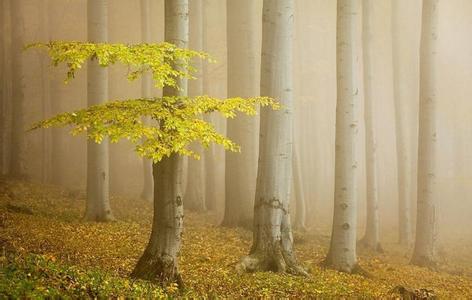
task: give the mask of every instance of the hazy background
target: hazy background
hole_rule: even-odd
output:
[[[331,225],[334,178],[334,135],[336,92],[335,58],[336,0],[296,0],[294,53],[295,113],[296,146],[300,152],[304,189],[308,203],[308,224],[327,232]],[[439,20],[439,53],[437,63],[439,67],[439,106],[437,118],[439,140],[437,190],[440,214],[440,239],[445,237],[457,239],[469,238],[463,229],[472,227],[472,191],[472,69],[472,0],[448,0],[440,1]],[[374,91],[377,128],[379,193],[382,232],[392,233],[381,238],[394,239],[397,216],[396,146],[392,78],[391,0],[375,0],[374,33],[375,52],[374,63]],[[67,129],[50,129],[26,133],[25,169],[31,180],[62,185],[75,190],[84,190],[86,180],[86,145],[84,137],[69,137]],[[86,69],[79,71],[75,80],[64,86],[65,68],[51,68],[46,54],[38,51],[26,51],[23,58],[25,129],[32,123],[56,113],[86,107]],[[1,70],[7,79],[11,75],[10,25],[21,26],[27,42],[55,40],[86,40],[86,0],[22,0],[22,7],[26,18],[12,21],[3,10],[2,38],[3,56]],[[402,113],[407,114],[409,121],[409,147],[413,156],[413,169],[416,169],[419,52],[421,0],[397,0],[403,8],[402,29],[404,33],[401,56],[408,67],[402,71],[403,79],[409,83],[409,98]],[[204,0],[204,47],[218,62],[204,66],[205,94],[226,97],[226,0]],[[112,194],[138,198],[142,184],[142,160],[136,156],[130,144],[124,142],[110,146],[110,181]],[[140,0],[114,0],[109,2],[109,42],[136,43],[141,41]],[[127,70],[122,67],[111,67],[109,74],[109,94],[111,99],[122,99],[141,96],[141,85],[139,81],[128,83],[125,77]],[[152,26],[151,30],[153,41],[163,41],[163,0],[153,0],[151,7]],[[218,213],[221,219],[224,202],[224,152],[217,148],[219,198]],[[364,225],[365,164],[361,163],[359,198],[360,204],[359,217],[360,231]],[[9,98],[11,86],[8,80],[2,82],[2,97]],[[11,108],[7,100],[5,117],[1,120],[8,131]],[[218,127],[224,132],[225,121],[218,119]],[[364,154],[364,141],[360,140],[359,145]],[[52,169],[44,168],[50,159]],[[8,160],[8,153],[4,153],[3,161]],[[44,154],[52,150],[52,158]],[[4,136],[4,148],[9,136]],[[411,192],[415,201],[415,187]],[[416,181],[416,170],[412,177]]]

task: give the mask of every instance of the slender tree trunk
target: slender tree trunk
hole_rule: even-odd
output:
[[[191,144],[192,150],[201,156],[200,160],[189,158],[187,168],[187,183],[185,191],[185,204],[187,209],[198,211],[206,211],[207,209],[205,195],[205,159],[204,150],[200,143]],[[194,50],[201,51],[203,50],[203,0],[190,0],[190,42],[190,48]],[[203,95],[202,60],[198,58],[194,61],[194,66],[197,70],[196,79],[189,82],[189,95],[194,96]]]
[[[258,154],[257,143],[258,130],[257,125],[257,118],[241,115],[236,118],[227,120],[227,136],[241,146],[241,153],[226,153],[225,188],[225,208],[223,226],[251,226],[253,215],[253,205],[255,194],[257,171],[257,158]],[[256,77],[258,73],[256,69],[259,55],[258,35],[256,30],[259,21],[257,10],[259,6],[258,1],[250,0],[228,0],[227,5],[228,81],[228,97],[237,96],[249,97],[259,94],[259,81]]]
[[[42,148],[41,179],[43,183],[50,183],[52,179],[52,132],[49,130],[41,130],[42,138]],[[41,63],[41,74],[47,74],[41,79],[42,99],[42,114],[43,120],[52,116],[52,108],[50,88],[50,80],[48,75],[49,59],[42,54],[40,59]],[[41,31],[44,41],[51,40],[50,36],[49,19],[49,0],[43,0],[39,5]]]
[[[3,30],[2,39],[3,43],[2,48],[2,55],[3,59],[2,72],[3,76],[2,85],[2,95],[3,99],[2,106],[2,115],[0,120],[3,129],[2,134],[2,143],[3,153],[1,158],[2,160],[2,165],[1,174],[9,174],[11,151],[11,136],[12,138],[11,129],[12,123],[11,119],[12,115],[12,107],[13,103],[12,98],[12,69],[13,65],[11,62],[12,53],[11,36],[12,32],[11,25],[11,1],[2,1],[2,9],[1,13],[3,20],[1,24],[1,29]]]
[[[87,203],[85,219],[91,221],[109,221],[114,219],[110,206],[109,199],[109,162],[108,139],[104,139],[100,145],[92,141],[88,141],[87,148]],[[88,0],[87,4],[88,12],[88,40],[91,42],[107,42],[108,38],[107,26],[108,20],[108,5],[107,0]],[[99,66],[98,62],[95,60],[88,63],[87,84],[87,97],[89,106],[105,103],[108,99],[108,69]]]
[[[5,109],[6,107],[5,103],[7,98],[5,93],[7,76],[6,75],[5,58],[6,30],[4,20],[4,15],[7,8],[5,1],[0,1],[0,29],[3,33],[0,37],[0,176],[4,174],[5,166],[5,159],[4,161],[6,146],[5,125],[6,113]]]
[[[153,174],[152,161],[151,159],[143,158],[143,188],[141,194],[141,198],[150,202],[152,201],[153,197]],[[145,43],[151,43],[151,35],[150,31],[151,27],[150,16],[150,0],[141,0],[141,21],[142,41]],[[147,98],[151,98],[152,83],[151,74],[143,74],[142,79],[142,97]],[[148,125],[151,121],[146,117],[143,121]]]
[[[293,152],[293,166],[292,164],[294,194],[296,202],[295,221],[294,228],[302,231],[306,231],[306,201],[304,193],[302,176],[301,171],[299,158],[299,154],[295,146]]]
[[[25,141],[24,134],[24,111],[23,107],[24,103],[24,90],[23,66],[24,26],[24,17],[22,13],[22,1],[16,0],[10,0],[11,19],[16,21],[11,27],[12,31],[11,40],[12,38],[11,51],[12,58],[11,62],[12,66],[12,109],[11,142],[10,161],[9,172],[12,177],[22,177],[25,175],[24,160]]]
[[[409,151],[408,124],[407,112],[402,105],[405,101],[406,94],[408,87],[408,83],[402,78],[404,68],[409,67],[404,65],[399,57],[402,50],[402,25],[400,22],[400,18],[403,12],[399,5],[399,1],[392,1],[392,44],[394,87],[395,118],[396,134],[398,184],[399,199],[398,214],[399,238],[399,243],[403,245],[410,245],[412,240],[411,233],[411,179],[411,156]]]
[[[289,209],[290,189],[292,177],[293,111],[292,88],[293,88],[292,67],[293,5],[293,0],[263,0],[263,28],[262,51],[261,80],[261,94],[275,98],[282,104],[282,108],[276,112],[266,108],[261,109],[261,118],[259,156],[259,163],[254,210],[253,244],[249,255],[243,258],[238,265],[239,271],[268,271],[287,272],[295,274],[307,274],[298,264],[293,249],[293,238],[291,228]]]
[[[179,155],[173,154],[153,166],[154,184],[154,216],[150,240],[143,255],[139,260],[132,274],[133,277],[158,282],[162,284],[169,282],[176,282],[179,286],[183,285],[178,266],[178,255],[180,250],[183,226],[182,176],[183,159]],[[188,31],[189,27],[188,6],[188,0],[165,0],[165,41],[172,43],[181,48],[186,48],[188,44]],[[178,82],[179,90],[166,87],[163,91],[163,96],[187,96],[187,81],[183,79]]]
[[[335,159],[335,184],[333,224],[330,248],[325,262],[327,266],[340,271],[351,273],[357,270],[356,240],[357,220],[357,191],[358,155],[357,142],[359,138],[360,109],[362,101],[362,38],[362,0],[337,0],[337,97],[336,116]]]
[[[379,221],[378,198],[377,163],[376,146],[376,128],[373,92],[373,63],[373,52],[374,48],[373,41],[373,34],[372,13],[374,2],[373,0],[364,0],[363,5],[363,51],[364,73],[364,84],[365,100],[364,104],[365,114],[366,160],[366,181],[367,197],[366,201],[367,205],[366,228],[365,234],[361,242],[366,247],[376,251],[382,251],[379,238]]]
[[[222,183],[217,178],[217,173],[218,155],[217,150],[214,144],[212,144],[205,150],[204,157],[205,191],[205,202],[208,210],[215,210],[218,202],[218,191],[217,186]],[[202,15],[202,31],[203,49],[207,49],[207,18],[205,17],[208,0],[203,0]],[[205,81],[205,78],[209,77],[207,64],[203,64],[202,69],[202,79],[204,77],[204,93],[207,93],[209,81]],[[216,126],[218,126],[216,118],[216,113],[209,113],[204,116],[204,120]]]
[[[217,162],[218,155],[214,145],[210,145],[204,152],[204,163],[205,185],[205,201],[206,209],[213,211],[215,210],[218,202],[218,192],[217,185],[222,183],[217,180]],[[210,123],[216,126],[215,116],[211,113],[204,116],[205,121]]]
[[[417,265],[422,266],[435,267],[436,221],[436,205],[434,197],[434,193],[436,173],[436,164],[435,164],[437,145],[436,117],[437,103],[437,89],[436,91],[438,73],[435,66],[435,62],[437,50],[438,28],[437,22],[438,18],[438,0],[428,0],[423,1],[422,24],[420,58],[420,90],[419,113],[418,170],[417,220],[416,229],[416,235],[414,251],[411,263]]]
[[[220,153],[214,144],[211,144],[205,151],[204,155],[205,157],[204,163],[205,185],[205,199],[207,210],[215,211],[217,208],[219,194],[218,193],[219,189],[217,187],[224,183],[218,179],[222,177],[218,172],[218,164],[221,164],[221,160],[219,160],[219,155]],[[205,17],[208,6],[209,0],[203,0],[202,16],[202,24],[203,28],[202,31],[203,49],[208,49],[208,39],[213,38],[207,36],[208,24],[208,18]],[[208,64],[204,63],[202,67],[203,88],[205,94],[209,91],[209,84],[211,84],[206,78],[210,77]],[[218,128],[219,124],[218,120],[217,113],[209,113],[204,116],[204,120],[212,124]]]

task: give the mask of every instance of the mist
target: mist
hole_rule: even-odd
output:
[[[472,100],[472,40],[472,1],[463,0],[363,0],[226,0],[185,0],[97,1],[106,6],[105,35],[91,40],[90,13],[94,0],[1,0],[0,15],[1,36],[0,179],[1,216],[0,243],[3,249],[2,269],[12,264],[10,256],[40,255],[56,257],[59,262],[87,270],[93,266],[124,281],[130,274],[154,282],[164,295],[179,297],[328,297],[385,298],[400,287],[417,294],[425,291],[442,298],[467,298],[472,296],[472,258],[468,252],[471,245],[472,212]],[[86,135],[71,136],[71,126],[31,130],[33,123],[90,106],[90,61],[77,70],[74,78],[66,84],[67,64],[53,66],[46,50],[22,48],[27,44],[69,41],[130,44],[172,42],[183,41],[178,47],[207,52],[215,62],[193,58],[197,79],[176,79],[181,92],[155,87],[149,74],[132,81],[126,79],[132,67],[117,63],[105,68],[93,66],[107,76],[104,101],[170,96],[208,96],[218,98],[270,96],[283,105],[278,111],[259,107],[257,116],[243,116],[243,111],[228,119],[215,111],[200,117],[242,147],[235,154],[212,142],[206,149],[193,140],[188,146],[202,156],[200,160],[174,153],[176,162],[154,163],[137,155],[132,141],[123,140],[109,144],[105,182],[114,222],[106,222],[99,230],[117,232],[123,228],[123,248],[112,242],[113,256],[127,262],[118,268],[108,261],[104,244],[97,244],[86,264],[80,260],[81,246],[58,247],[51,233],[19,232],[31,226],[46,227],[76,224],[85,231],[96,230],[97,222],[81,218],[91,202],[87,178],[88,159]],[[154,192],[177,181],[180,187],[161,195],[182,198],[185,224],[181,246],[172,247],[181,261],[178,279],[159,271],[144,274],[136,265],[157,222],[171,217],[155,211],[158,196],[152,197],[152,168],[154,168]],[[432,203],[433,236],[432,263],[410,266],[410,259],[418,251],[417,218],[424,218],[417,206],[423,195]],[[257,238],[268,234],[263,227],[280,226],[282,234],[273,233],[282,244],[283,263],[268,255]],[[343,231],[344,239],[336,240],[336,203],[345,203],[355,219],[352,235]],[[57,288],[57,294],[75,297],[160,297],[162,293],[142,295],[118,287],[95,294],[74,294]],[[375,195],[378,237],[373,248],[359,243],[369,229],[369,195]],[[354,131],[341,140],[340,98],[351,97]],[[12,285],[0,285],[0,294],[12,297],[47,297],[35,289],[14,295]],[[281,215],[260,209],[269,197],[281,202]],[[336,264],[335,243],[357,258],[350,267],[348,257]],[[94,231],[76,238],[89,242],[118,236]],[[188,25],[172,31],[170,16],[171,8]],[[335,174],[351,158],[355,172],[352,178]],[[339,291],[333,282],[318,279],[324,271],[341,277]],[[274,287],[279,272],[293,274],[294,286],[286,286],[288,279]],[[296,263],[287,258],[284,234],[286,226]],[[215,270],[242,277],[234,286]],[[169,290],[169,281],[180,285],[183,279],[188,293]],[[369,193],[369,165],[375,171],[374,192]],[[344,96],[342,86],[343,79],[357,92]],[[337,182],[340,190],[346,191],[346,202],[338,202]],[[247,273],[271,271],[266,277],[251,278]],[[170,176],[157,185],[157,170]],[[344,20],[341,14],[350,9],[359,13]],[[215,276],[208,285],[198,276]],[[341,33],[343,22],[350,22],[345,35]],[[368,154],[374,144],[374,157],[369,164]],[[342,157],[336,149],[345,149],[346,158]],[[275,153],[289,158],[277,161]],[[435,132],[429,141],[425,131]],[[433,6],[430,20],[426,7]],[[290,120],[285,120],[282,113],[290,114]],[[221,258],[211,256],[220,250]],[[52,291],[55,283],[46,283]],[[345,218],[341,223],[351,225]],[[134,250],[127,249],[135,242]]]

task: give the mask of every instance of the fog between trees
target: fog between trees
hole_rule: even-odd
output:
[[[298,161],[295,165],[287,164],[282,173],[268,179],[268,185],[286,181],[276,176],[292,176],[288,170],[294,170],[295,182],[280,189],[285,196],[291,188],[290,202],[293,227],[313,232],[331,232],[335,187],[335,144],[351,142],[357,154],[351,162],[358,169],[350,187],[355,191],[348,202],[358,208],[351,212],[352,230],[357,231],[357,239],[346,241],[345,248],[354,247],[366,231],[366,198],[375,194],[378,204],[378,216],[370,216],[370,220],[379,219],[380,227],[369,236],[378,236],[380,244],[398,242],[412,246],[415,239],[418,165],[425,166],[419,181],[428,186],[427,180],[434,171],[434,185],[429,193],[436,205],[433,215],[437,224],[439,248],[446,247],[449,242],[470,242],[472,177],[472,102],[470,98],[472,91],[472,43],[469,38],[472,27],[472,2],[467,0],[427,1],[438,4],[433,11],[434,32],[427,31],[422,1],[401,0],[385,1],[349,1],[352,10],[360,9],[357,20],[348,20],[350,31],[345,36],[339,34],[339,2],[321,0],[295,0],[293,10],[293,40],[292,65],[284,61],[274,67],[278,70],[288,67],[278,81],[292,89],[294,129],[290,132],[280,131],[279,139],[286,134],[294,134],[293,152]],[[2,41],[1,54],[2,69],[1,162],[2,174],[21,175],[33,182],[57,185],[84,192],[88,181],[97,183],[87,171],[87,142],[84,137],[71,137],[66,129],[47,129],[25,132],[32,123],[58,113],[86,107],[88,97],[102,101],[162,95],[162,91],[151,87],[148,76],[133,82],[126,81],[126,67],[116,65],[108,69],[108,81],[98,85],[97,72],[90,66],[77,72],[75,79],[64,86],[66,67],[52,68],[48,56],[39,51],[20,52],[23,44],[56,40],[72,40],[85,41],[96,33],[96,40],[121,43],[160,42],[164,40],[164,1],[108,1],[106,32],[94,31],[93,17],[100,9],[89,7],[86,0],[1,0]],[[217,63],[195,62],[201,79],[188,81],[189,96],[204,94],[220,97],[269,95],[277,98],[279,91],[260,89],[263,40],[262,1],[189,0],[189,48],[208,52]],[[212,114],[204,117],[242,146],[241,153],[226,153],[218,146],[204,150],[195,144],[191,146],[204,155],[200,161],[184,158],[183,184],[185,209],[212,214],[214,224],[252,226],[253,205],[256,191],[257,160],[259,149],[259,117],[240,116],[229,121]],[[143,188],[146,177],[150,178],[150,162],[137,157],[130,142],[109,145],[109,195],[151,199],[149,185]],[[336,130],[336,101],[342,92],[339,85],[343,78],[336,75],[341,69],[356,75],[353,83],[359,85],[353,121],[357,125],[355,137]],[[419,121],[435,126],[435,145],[421,143],[420,152],[432,155],[433,159],[418,162]],[[419,118],[420,99],[436,99],[429,120]],[[342,54],[336,47],[337,24],[339,37],[347,38],[355,49]],[[430,47],[420,50],[423,17],[423,34],[438,37],[433,41],[422,41]],[[376,180],[375,192],[369,193],[366,179],[369,175]],[[346,66],[336,62],[336,54],[345,57]],[[434,53],[421,61],[420,54]],[[276,121],[267,131],[276,130]],[[357,61],[350,56],[357,51]],[[13,101],[21,101],[21,106],[14,105]],[[354,80],[344,77],[349,85]],[[105,143],[88,149],[104,147]]]

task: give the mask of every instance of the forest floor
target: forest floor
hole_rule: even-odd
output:
[[[65,297],[183,297],[230,298],[240,297],[315,298],[398,298],[399,294],[393,291],[399,286],[415,289],[427,289],[440,298],[449,299],[472,298],[472,256],[469,245],[451,247],[449,252],[441,254],[441,271],[434,271],[408,265],[409,252],[395,245],[383,245],[387,250],[382,255],[360,250],[360,264],[371,276],[351,275],[324,269],[319,266],[326,253],[329,241],[329,235],[309,233],[295,233],[295,245],[300,262],[309,270],[309,277],[299,277],[272,273],[236,274],[234,267],[239,258],[247,253],[251,240],[251,234],[249,230],[219,227],[214,225],[214,216],[186,213],[184,241],[180,261],[186,290],[180,291],[173,285],[162,288],[142,281],[133,281],[128,277],[147,242],[150,231],[152,215],[152,205],[143,201],[112,197],[112,204],[115,216],[120,221],[109,223],[89,223],[81,221],[85,203],[84,194],[53,187],[0,178],[0,296],[33,298],[58,295]]]

